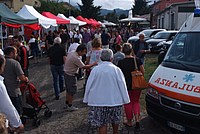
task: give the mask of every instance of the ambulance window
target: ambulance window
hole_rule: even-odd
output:
[[[181,62],[185,64],[192,65],[200,66],[200,43],[199,45],[200,39],[200,33],[198,32],[190,32],[188,33],[179,33],[174,40],[171,47],[170,48],[164,60],[172,61],[177,61]]]
[[[176,35],[179,37],[175,38],[175,39],[169,53],[167,54],[166,59],[175,60],[175,59],[183,57],[183,53],[185,42],[186,36],[188,35],[184,34],[183,34]]]

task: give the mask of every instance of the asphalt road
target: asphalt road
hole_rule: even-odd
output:
[[[76,96],[75,95],[74,105],[78,107],[79,109],[78,111],[72,112],[68,112],[64,109],[63,108],[65,100],[65,92],[62,92],[59,100],[55,100],[55,98],[53,90],[52,78],[48,62],[48,57],[44,56],[40,59],[40,63],[35,64],[31,61],[30,60],[29,78],[31,82],[35,85],[37,89],[41,94],[42,99],[45,100],[48,106],[51,110],[53,113],[51,117],[49,118],[44,117],[43,114],[44,111],[41,110],[39,113],[39,116],[41,123],[39,127],[34,127],[32,124],[32,120],[28,119],[25,125],[25,134],[61,134],[84,134],[88,133],[93,134],[97,133],[95,128],[91,128],[87,123],[87,117],[88,109],[87,105],[82,102],[84,92],[83,88],[84,80],[82,80],[78,81],[78,92]],[[170,134],[172,133],[168,129],[164,127],[154,120],[149,117],[148,116],[144,111],[142,114],[141,112],[141,131],[136,131],[133,126],[133,128],[128,128],[124,126],[123,125],[122,123],[120,126],[120,133],[123,134]],[[112,133],[112,129],[109,125],[108,131],[109,129],[109,133]],[[125,121],[125,116],[124,119]]]

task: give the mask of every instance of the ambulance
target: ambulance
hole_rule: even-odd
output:
[[[195,9],[194,13],[191,14],[180,29],[178,33],[175,37],[163,61],[154,72],[149,81],[149,85],[145,100],[146,100],[146,106],[147,112],[149,116],[160,121],[170,128],[175,129],[182,132],[192,134],[200,134],[200,9]]]

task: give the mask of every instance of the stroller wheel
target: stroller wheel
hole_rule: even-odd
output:
[[[52,116],[52,111],[48,110],[47,109],[44,113],[44,116],[49,118],[50,117]]]
[[[40,126],[40,119],[34,119],[33,122],[33,126],[38,127]]]

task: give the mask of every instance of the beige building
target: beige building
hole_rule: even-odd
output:
[[[40,4],[41,4],[39,0],[0,0],[0,3],[5,3],[5,5],[7,5],[12,11],[17,12],[22,8],[25,4],[33,6],[40,6]]]

